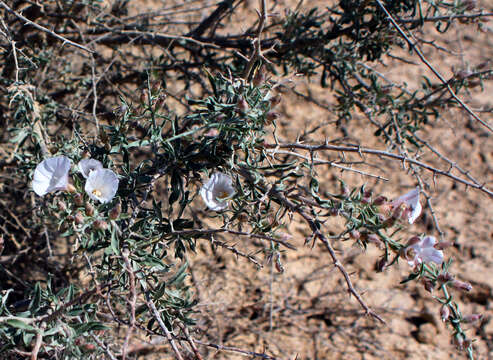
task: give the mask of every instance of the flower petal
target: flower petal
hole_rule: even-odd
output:
[[[223,173],[217,172],[212,174],[208,181],[203,185],[200,191],[200,194],[208,208],[214,211],[219,211],[223,210],[227,208],[229,203],[228,200],[236,193],[231,177]],[[224,195],[225,193],[226,197]]]
[[[101,203],[105,203],[110,202],[115,195],[118,189],[119,180],[116,174],[112,170],[106,169],[100,169],[91,172],[88,177],[85,185],[85,190],[89,197],[94,200],[100,201]]]
[[[409,224],[413,224],[415,221],[419,216],[421,214],[422,208],[421,203],[420,205],[419,200],[412,209],[408,216],[408,220]]]
[[[68,184],[68,174],[70,170],[71,162],[66,156],[58,156],[43,160],[40,164],[38,164],[34,172],[32,185],[33,189],[37,195],[42,196],[47,195],[45,194],[59,190],[64,190]]]
[[[420,256],[421,260],[426,263],[427,262],[433,262],[439,265],[443,263],[444,258],[443,251],[436,249],[432,247],[428,247],[421,250]]]
[[[433,247],[436,243],[436,238],[433,236],[425,236],[421,241],[421,247],[424,248],[429,248]]]
[[[93,159],[82,159],[78,164],[79,169],[83,177],[87,179],[91,172],[96,170],[103,169],[103,166],[101,162],[97,160]]]
[[[415,204],[419,203],[419,197],[420,191],[418,187],[401,196],[396,199],[392,202],[392,206],[394,207],[398,206],[403,203],[404,203],[410,206],[414,209],[417,205]]]

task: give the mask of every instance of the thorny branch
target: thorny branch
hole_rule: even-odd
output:
[[[268,190],[266,186],[259,184],[256,185],[262,187],[262,191],[266,193],[270,197],[274,198],[291,211],[298,214],[306,221],[314,235],[322,242],[327,249],[334,265],[344,277],[349,293],[354,296],[365,311],[365,314],[372,317],[385,324],[385,321],[367,305],[353,285],[349,275],[342,264],[339,260],[330,242],[320,230],[320,226],[313,217],[307,214],[301,206],[297,205],[290,200],[279,191],[271,187]],[[240,169],[241,175],[245,177],[249,181],[253,183],[254,179],[247,169]]]
[[[435,75],[447,88],[447,89],[452,96],[460,105],[463,108],[477,121],[479,122],[490,131],[493,132],[493,128],[487,123],[480,118],[475,112],[456,95],[454,91],[446,80],[434,67],[425,57],[417,45],[411,40],[397,23],[394,18],[389,12],[380,0],[376,0],[381,9],[385,12],[389,19],[392,24],[403,38],[405,39],[408,44],[416,53],[420,59]]]
[[[66,43],[90,53],[93,53],[93,51],[84,46],[79,44],[60,35],[34,22],[28,19],[22,15],[13,10],[7,5],[2,1],[0,1],[0,6],[10,13],[11,13],[24,22],[28,25],[30,25],[44,32],[49,34],[58,39],[63,41],[64,45]]]
[[[296,148],[306,150],[311,152],[323,150],[343,152],[354,152],[360,154],[370,154],[389,158],[416,165],[438,175],[442,175],[450,178],[453,180],[481,191],[493,197],[493,191],[488,188],[483,184],[469,181],[452,174],[448,171],[442,170],[434,167],[428,164],[405,156],[392,153],[386,151],[353,146],[339,146],[326,144],[320,145],[312,145],[297,143],[283,144],[263,144],[267,148],[285,148],[292,149]]]

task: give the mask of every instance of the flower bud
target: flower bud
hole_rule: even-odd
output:
[[[388,265],[387,261],[385,257],[384,257],[380,259],[376,262],[375,268],[377,272],[381,272],[385,270],[385,269]]]
[[[430,292],[428,293],[433,293],[434,288],[434,284],[433,281],[427,278],[423,278],[422,281],[424,287],[426,291]]]
[[[467,323],[471,323],[471,324],[476,322],[482,319],[483,315],[481,314],[471,314],[463,317],[463,322]]]
[[[457,334],[454,338],[454,343],[459,349],[463,349],[464,341],[463,337],[459,334]]]
[[[84,150],[82,154],[82,158],[85,159],[91,158],[91,154],[90,151],[86,150]]]
[[[371,197],[364,197],[361,199],[361,203],[365,204],[369,204],[371,199],[369,198]]]
[[[481,63],[477,65],[477,69],[479,70],[489,67],[490,61],[491,60],[487,60],[487,61]]]
[[[276,257],[275,262],[275,266],[276,270],[280,273],[282,273],[284,272],[284,268],[281,261],[280,256],[280,254],[277,254]]]
[[[395,220],[399,219],[404,216],[403,215],[405,210],[405,204],[401,204],[400,206],[395,207],[394,211],[392,213],[392,218]]]
[[[455,289],[460,290],[466,291],[468,292],[472,290],[472,285],[469,283],[458,280],[453,280],[450,282],[450,286]]]
[[[249,106],[246,100],[242,97],[240,97],[237,102],[237,106],[239,111],[244,113],[245,112],[248,110]]]
[[[119,202],[110,210],[109,217],[111,220],[115,220],[118,219],[121,213],[121,203]]]
[[[93,226],[95,230],[101,230],[103,231],[107,229],[108,228],[108,224],[104,221],[102,220],[96,220],[95,222],[94,220]]]
[[[204,135],[204,136],[211,137],[217,137],[219,135],[219,131],[215,128],[212,128],[208,130]]]
[[[57,203],[58,210],[62,212],[66,211],[67,207],[64,201],[59,200]]]
[[[378,206],[377,211],[381,214],[383,214],[387,216],[390,215],[390,214],[392,210],[392,204],[388,203],[383,203],[383,204]]]
[[[411,237],[408,241],[407,245],[406,245],[407,247],[415,245],[419,243],[420,243],[421,239],[417,236],[415,236]]]
[[[442,284],[445,283],[449,282],[449,281],[453,280],[453,275],[448,272],[444,272],[444,273],[439,274],[437,278],[438,282]]]
[[[466,349],[470,348],[472,346],[473,340],[469,339],[465,339],[467,340],[464,340],[463,344],[463,348]]]
[[[242,213],[240,214],[239,214],[237,218],[240,223],[246,223],[248,220],[248,215],[247,215],[243,213]]]
[[[369,234],[366,238],[367,242],[375,244],[378,248],[381,248],[382,246],[382,242],[378,236],[379,235],[373,234]]]
[[[164,106],[167,97],[166,94],[160,94],[156,102],[155,107],[155,111],[159,110],[160,109]]]
[[[337,216],[339,214],[339,210],[335,207],[333,207],[329,209],[329,214],[332,216]]]
[[[458,80],[462,80],[468,77],[473,74],[469,71],[465,70],[461,70],[457,72],[456,71],[455,75]]]
[[[383,221],[382,227],[384,228],[388,228],[394,225],[396,221],[396,219],[392,217],[385,219],[385,221]]]
[[[271,109],[275,108],[278,104],[279,105],[282,99],[280,94],[277,94],[271,98],[270,101]]]
[[[158,81],[153,81],[151,84],[151,91],[154,93],[158,91],[160,86],[160,82]]]
[[[90,217],[94,215],[94,207],[91,203],[87,202],[85,204],[85,211],[86,215]]]
[[[80,225],[84,223],[84,218],[81,212],[78,211],[75,215],[74,217],[74,221],[76,225]]]
[[[105,143],[107,143],[109,140],[109,138],[106,132],[103,127],[100,127],[99,134],[100,137],[102,142]]]
[[[477,5],[477,0],[466,0],[461,4],[464,6],[466,11],[470,11],[475,9]]]
[[[450,310],[448,305],[443,305],[440,310],[440,316],[442,321],[445,322],[449,319],[450,315]]]
[[[76,191],[76,190],[75,186],[69,183],[68,185],[67,183],[66,191],[69,193],[75,193]]]
[[[351,231],[350,231],[349,235],[351,239],[356,240],[360,239],[361,235],[359,231],[357,230],[353,230]]]
[[[386,203],[389,200],[384,196],[378,196],[373,202],[372,204],[376,206],[382,205]]]
[[[253,85],[257,87],[261,85],[265,82],[265,74],[262,67],[261,67],[259,68],[258,68],[252,81]]]
[[[84,204],[83,197],[80,193],[76,193],[78,194],[75,194],[73,200],[74,198],[74,202],[76,206],[82,206]]]

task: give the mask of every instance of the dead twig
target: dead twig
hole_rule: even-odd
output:
[[[354,152],[360,154],[370,154],[389,158],[416,165],[429,171],[436,175],[442,175],[450,178],[453,180],[481,191],[493,197],[493,191],[488,188],[483,184],[471,182],[452,174],[448,171],[442,170],[434,167],[428,164],[405,156],[392,153],[386,151],[360,147],[356,146],[341,146],[325,144],[312,145],[297,143],[286,143],[282,144],[263,144],[267,148],[297,148],[306,150],[311,152],[323,150],[345,152]]]
[[[420,59],[434,74],[446,87],[451,95],[460,105],[464,109],[476,120],[479,122],[490,131],[493,132],[493,128],[489,124],[484,121],[470,109],[468,105],[463,102],[455,93],[447,81],[433,66],[425,57],[421,51],[415,43],[411,40],[397,23],[393,17],[380,0],[375,0],[379,6],[385,13],[394,27],[399,33],[406,41],[410,47],[414,50]]]
[[[148,292],[147,291],[145,295],[146,301],[146,303],[148,307],[151,311],[155,319],[158,323],[160,327],[163,331],[168,341],[171,346],[177,360],[184,360],[176,345],[174,338],[170,332],[167,328],[162,319],[161,316],[152,300],[151,299]]]
[[[58,39],[63,41],[63,44],[67,43],[68,44],[83,50],[90,53],[94,53],[94,51],[86,47],[68,39],[30,20],[25,17],[12,9],[2,1],[0,0],[0,7],[4,8],[7,11],[26,23],[28,25],[30,25],[44,32],[49,34]]]
[[[126,360],[129,342],[132,334],[135,327],[135,314],[136,310],[137,296],[135,282],[135,275],[131,264],[129,258],[129,253],[128,249],[124,248],[122,252],[122,256],[125,264],[126,272],[128,273],[129,281],[130,294],[131,296],[130,300],[127,300],[130,310],[130,321],[129,325],[122,348],[122,359]]]

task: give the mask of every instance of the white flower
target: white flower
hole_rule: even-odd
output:
[[[91,199],[100,201],[102,203],[106,203],[110,201],[115,195],[117,191],[119,182],[117,175],[112,171],[108,169],[100,169],[93,171],[91,171],[86,181],[85,190],[88,195]]]
[[[84,178],[88,178],[91,172],[96,170],[103,169],[103,166],[101,162],[97,160],[93,159],[84,159],[79,162],[78,166],[80,171]]]
[[[409,265],[414,267],[419,264],[424,263],[433,262],[439,265],[443,263],[444,258],[443,251],[437,249],[433,246],[437,243],[435,237],[431,236],[426,236],[420,239],[418,237],[411,245],[407,246],[405,250],[405,256],[408,261]]]
[[[398,198],[391,203],[393,211],[399,208],[404,209],[400,217],[406,218],[410,224],[413,224],[420,214],[422,209],[419,199],[420,192],[419,188],[415,188],[406,194]]]
[[[38,164],[35,170],[32,185],[34,191],[37,195],[42,196],[46,195],[48,193],[60,190],[66,190],[68,183],[68,175],[71,164],[70,160],[64,156],[58,156],[43,160],[42,162]]]
[[[228,201],[235,193],[235,189],[231,177],[223,173],[218,172],[213,174],[207,182],[207,183],[202,186],[200,193],[203,199],[206,204],[211,210],[218,211],[225,210],[228,206]]]

